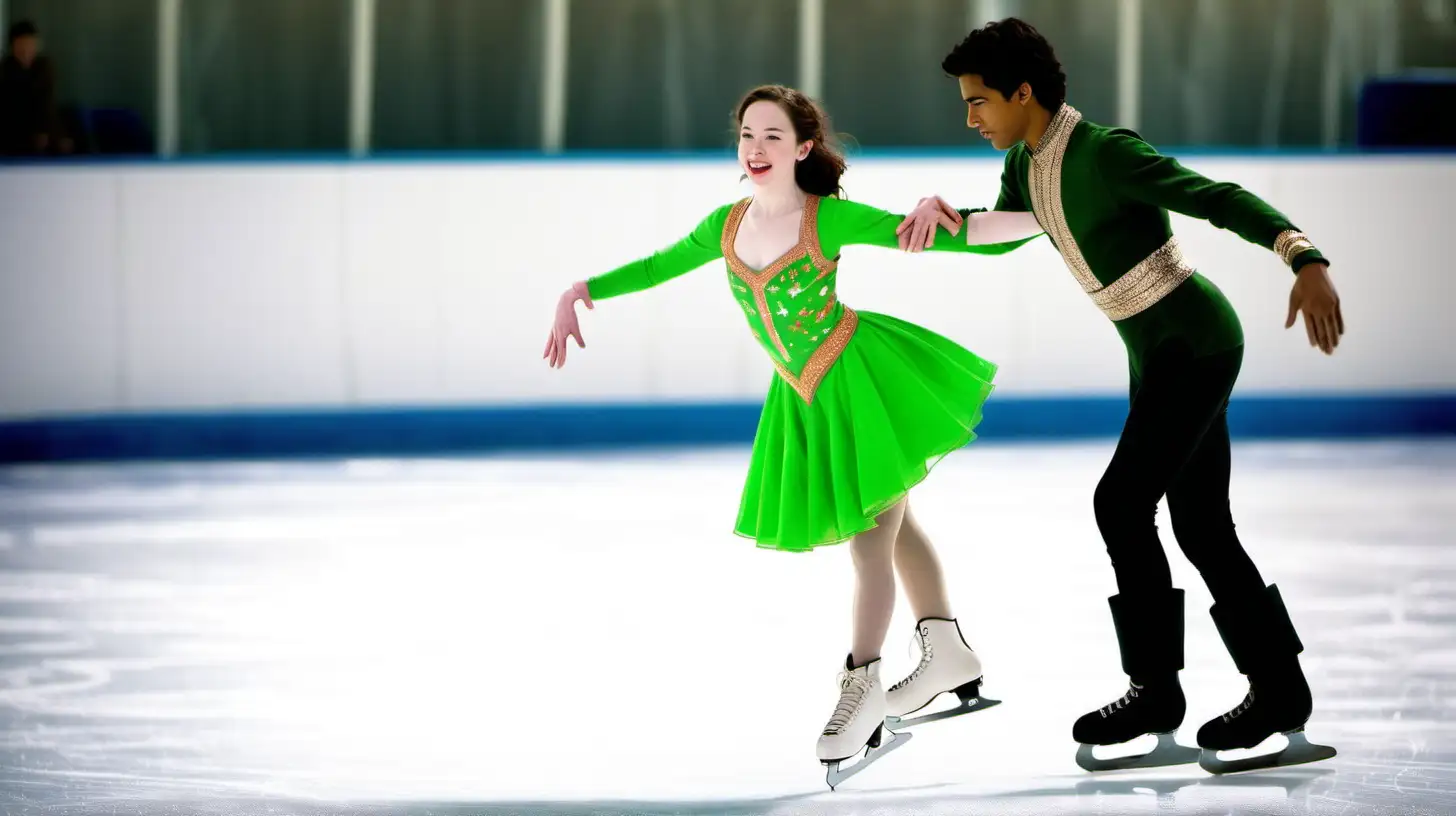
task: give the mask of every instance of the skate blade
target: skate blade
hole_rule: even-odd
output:
[[[864,757],[847,768],[843,765],[847,760],[822,761],[827,766],[826,781],[832,792],[839,785],[865,769],[888,753],[902,746],[914,736],[909,733],[897,733],[884,729],[881,736],[879,745],[868,749]]]
[[[1102,759],[1094,755],[1094,745],[1081,743],[1076,754],[1076,764],[1084,770],[1093,772],[1161,767],[1192,763],[1201,759],[1201,752],[1199,748],[1180,745],[1176,742],[1175,733],[1157,734],[1158,744],[1154,749],[1144,754]]]
[[[1218,775],[1312,763],[1336,757],[1337,751],[1333,747],[1309,742],[1303,731],[1287,732],[1288,745],[1283,749],[1264,755],[1233,760],[1221,760],[1214,750],[1202,749],[1198,764],[1206,771]]]
[[[959,705],[946,710],[914,717],[887,716],[885,720],[887,727],[910,727],[972,713],[1001,704],[1001,701],[981,696],[980,689],[982,680],[978,678],[949,691],[959,699]],[[936,700],[940,695],[948,692],[941,692],[930,699],[918,710],[922,710]]]
[[[887,716],[885,721],[887,726],[894,728],[907,728],[976,712],[1001,704],[1002,701],[984,697],[978,697],[971,700],[962,700],[957,706],[941,711],[915,717],[904,718],[892,716]]]

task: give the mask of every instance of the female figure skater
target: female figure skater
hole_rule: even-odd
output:
[[[942,692],[955,690],[964,704],[978,697],[981,663],[962,637],[949,603],[936,553],[909,510],[907,494],[940,458],[972,441],[998,366],[939,335],[889,316],[850,309],[836,297],[837,260],[843,247],[856,244],[897,248],[901,216],[836,197],[846,161],[829,140],[829,119],[814,101],[790,87],[764,86],[749,91],[736,108],[739,165],[755,187],[753,196],[718,208],[675,244],[601,275],[576,283],[561,296],[544,355],[553,368],[565,365],[568,334],[583,348],[574,305],[642,291],[723,257],[731,293],[743,310],[749,328],[778,371],[768,390],[753,446],[735,531],[766,549],[800,552],[849,540],[856,572],[852,643],[840,679],[840,699],[818,741],[818,757],[828,768],[830,787],[856,773],[907,738],[908,734],[881,741],[886,712],[897,716],[922,708]],[[1043,231],[1029,213],[976,213],[967,218],[965,240],[951,240],[944,226],[935,248],[999,255],[1031,240]],[[886,692],[879,677],[880,652],[891,620],[897,570],[916,618],[923,659],[915,672]],[[843,773],[839,764],[869,746],[865,760]]]

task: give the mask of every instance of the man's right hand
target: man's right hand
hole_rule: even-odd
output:
[[[938,195],[921,199],[918,205],[902,222],[896,231],[900,249],[910,252],[919,252],[933,247],[937,225],[943,225],[953,235],[957,235],[962,225],[962,219],[959,213]]]

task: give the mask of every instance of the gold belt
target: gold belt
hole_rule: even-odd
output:
[[[1110,320],[1117,321],[1132,317],[1155,304],[1193,274],[1194,270],[1185,260],[1175,236],[1112,283],[1089,293],[1093,301]]]

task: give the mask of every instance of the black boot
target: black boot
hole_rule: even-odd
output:
[[[1184,592],[1177,588],[1141,596],[1117,595],[1108,600],[1119,642],[1122,668],[1131,681],[1128,691],[1121,699],[1079,718],[1073,726],[1073,738],[1084,747],[1078,751],[1077,763],[1087,770],[1105,770],[1138,767],[1150,767],[1194,761],[1198,752],[1176,745],[1171,735],[1182,725],[1186,710],[1186,701],[1177,675],[1184,667]],[[1095,759],[1090,746],[1121,744],[1147,734],[1159,734],[1159,747],[1148,754],[1111,760]]]
[[[1303,648],[1277,587],[1272,585],[1252,596],[1235,603],[1227,601],[1214,605],[1209,612],[1238,670],[1248,678],[1251,687],[1240,705],[1203,725],[1197,735],[1198,744],[1208,752],[1252,748],[1277,733],[1284,733],[1291,738],[1291,747],[1273,756],[1275,765],[1291,764],[1302,747],[1317,748],[1333,757],[1334,749],[1308,745],[1301,733],[1312,712],[1312,695],[1298,658]],[[1314,756],[1300,759],[1305,762],[1328,757]],[[1270,764],[1250,766],[1247,760],[1239,764],[1249,767],[1266,767]],[[1216,759],[1206,754],[1205,759],[1217,763]]]

